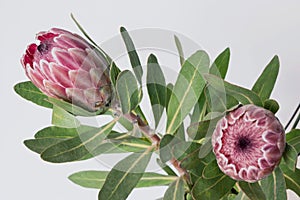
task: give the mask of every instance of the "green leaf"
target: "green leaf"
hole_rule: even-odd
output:
[[[136,76],[138,81],[141,86],[142,83],[142,78],[143,72],[140,60],[139,59],[137,52],[136,52],[134,44],[131,38],[130,37],[129,32],[128,34],[127,30],[123,27],[120,28],[121,35],[124,41],[125,45],[126,46],[130,61],[134,71],[135,75]]]
[[[110,71],[110,79],[114,87],[116,87],[117,78],[118,76],[121,71],[116,65],[113,61],[111,64]]]
[[[183,50],[181,43],[179,39],[176,35],[174,35],[175,45],[176,43],[176,48],[177,48],[180,59],[180,63],[182,67],[184,63],[185,62]]]
[[[68,139],[71,138],[78,136],[78,134],[83,132],[95,129],[95,127],[85,126],[81,126],[77,128],[65,128],[53,126],[49,126],[51,127],[47,127],[37,132],[34,137],[37,139],[56,138]]]
[[[194,107],[194,108],[191,118],[191,123],[193,123],[197,122],[202,121],[202,120],[204,117],[206,113],[207,107],[206,97],[204,92],[202,92],[198,100],[198,101]]]
[[[81,131],[90,130],[94,127],[82,126],[81,126],[77,128],[64,128],[52,126],[51,127],[47,127],[39,131],[35,134],[35,139],[31,139],[27,140],[24,141],[25,146],[31,150],[39,154],[40,154],[45,150],[51,146],[65,140],[76,137]]]
[[[294,147],[298,154],[300,153],[300,129],[294,129],[292,130],[286,134],[286,142],[290,145]]]
[[[252,89],[252,91],[253,91],[258,94],[258,95],[262,100],[263,101],[269,98],[273,89],[278,75],[279,69],[279,60],[278,56],[274,56],[272,60],[270,62],[266,67],[260,76],[255,83]]]
[[[287,199],[286,188],[286,184],[283,173],[279,167],[277,167],[269,176],[261,181],[261,187],[263,190],[266,196],[266,199],[280,200],[284,200]]]
[[[206,167],[205,167],[203,171],[202,176],[204,179],[210,179],[220,176],[224,175],[223,174],[219,168],[219,167],[216,160],[211,161]]]
[[[100,128],[96,128],[92,130],[81,133],[79,136],[63,141],[50,147],[44,151],[41,155],[42,159],[49,162],[58,163],[66,162],[75,161],[81,160],[94,151],[100,146],[102,142],[111,131],[111,130],[115,124],[116,119]]]
[[[286,185],[286,189],[288,189],[293,190],[300,198],[300,171],[297,167],[295,170],[295,172],[294,172],[284,165],[282,163],[280,166],[281,171],[282,170],[284,178],[285,178]],[[280,186],[279,184],[276,185]],[[284,189],[283,187],[282,190]],[[280,190],[280,187],[279,188]]]
[[[158,125],[164,110],[164,107],[166,107],[167,89],[164,75],[158,62],[156,57],[152,54],[151,54],[148,59],[147,66],[147,88],[151,104],[154,117],[155,121],[155,127],[159,126]]]
[[[266,200],[266,197],[262,189],[258,183],[259,182],[251,183],[246,182],[242,181],[239,181],[238,184],[241,190],[252,200]]]
[[[178,138],[168,134],[166,135],[164,135],[160,142],[159,151],[160,158],[163,163],[165,163],[172,159],[174,155],[173,154],[173,149],[175,145],[176,144],[181,142]]]
[[[205,160],[206,161],[210,162],[210,160],[200,159],[199,156],[199,152],[201,145],[201,144],[194,142],[182,142],[180,143],[175,145],[174,148],[174,153],[176,156],[176,157],[180,162],[180,166],[185,169],[188,170],[192,170],[196,168],[200,168],[202,167],[198,167],[203,164],[206,166]],[[202,175],[202,170],[201,173],[198,174],[198,177]],[[214,158],[215,160],[215,156],[213,156]],[[196,171],[199,172],[199,170]]]
[[[70,113],[75,116],[95,116],[99,114],[103,114],[107,109],[100,109],[99,111],[95,112],[90,112],[80,107],[65,101],[60,99],[56,99],[54,98],[48,97],[47,101],[54,105],[55,106],[60,108]]]
[[[214,200],[222,198],[223,196],[229,192],[234,185],[236,181],[232,180],[232,179],[225,175],[222,175],[215,178],[209,179],[205,179],[201,177],[197,180],[192,189],[192,195],[194,199],[199,199]]]
[[[52,124],[59,127],[68,128],[75,128],[80,126],[80,121],[71,114],[63,109],[57,106],[53,106],[52,120]]]
[[[167,116],[167,129],[166,134],[173,134],[187,115],[197,102],[203,89],[205,85],[205,82],[202,76],[202,74],[208,71],[209,59],[208,55],[203,51],[198,51],[185,61],[185,62],[181,69],[173,90],[171,96],[170,101],[168,105]]]
[[[165,193],[163,200],[182,200],[186,199],[184,197],[185,194],[184,183],[182,179],[183,178],[179,178],[173,182],[169,187]]]
[[[109,172],[107,171],[82,171],[73,174],[69,176],[69,179],[74,183],[83,187],[90,188],[101,189],[104,183]],[[169,176],[156,173],[148,172],[147,172],[143,174],[143,175],[136,186],[136,188],[147,187],[160,186],[164,186],[169,184],[173,182],[178,177],[174,176]]]
[[[29,149],[39,154],[41,154],[43,151],[51,146],[56,144],[62,141],[66,140],[67,139],[57,138],[45,138],[47,139],[42,138],[40,139],[29,139],[24,141],[24,145]]]
[[[136,186],[142,177],[151,157],[150,149],[142,153],[134,153],[122,160],[117,163],[109,173],[103,186],[98,195],[98,199],[113,200],[125,200],[131,192]]]
[[[135,108],[136,108],[139,102],[139,91],[137,83],[135,78],[131,71],[127,70],[125,70],[119,73],[116,85],[116,89],[118,94],[119,99],[121,103],[122,111],[124,114],[128,113]]]
[[[166,105],[166,110],[168,110],[168,107],[171,97],[174,86],[172,83],[168,83],[170,84],[167,84],[167,90]]]
[[[25,81],[27,82],[22,82],[15,85],[14,88],[15,92],[25,99],[30,101],[38,105],[48,108],[52,108],[52,104],[46,101],[46,100],[48,97],[41,92],[31,81]]]
[[[230,59],[230,49],[228,48],[226,48],[215,60],[210,69],[209,73],[217,76],[223,79],[225,79],[225,77],[227,73],[229,63]]]
[[[224,92],[229,95],[233,97],[240,102],[245,105],[246,104],[253,104],[262,107],[263,105],[261,100],[259,96],[250,90],[241,87],[227,82],[216,76],[215,75],[205,74],[204,76],[208,83],[210,85],[215,89],[221,92]]]
[[[231,96],[217,90],[210,86],[207,86],[204,91],[204,93],[206,97],[207,107],[209,112],[224,112],[235,106],[239,104],[239,103],[236,99]]]
[[[284,153],[283,154],[283,158],[287,167],[293,171],[295,170],[297,161],[298,154],[295,148],[287,143],[285,147]]]
[[[266,99],[264,102],[264,108],[269,110],[273,113],[276,114],[276,113],[279,109],[280,106],[279,105],[276,100],[270,99]]]
[[[208,139],[207,137],[205,142],[201,147],[199,153],[199,158],[203,158],[207,156],[212,150],[211,138],[209,137]]]
[[[180,139],[184,141],[185,141],[185,131],[184,122],[181,123],[181,124],[175,132],[174,135],[175,136]]]
[[[222,117],[218,117],[211,120],[207,120],[198,122],[192,124],[187,128],[187,132],[189,137],[190,138],[194,140],[200,140],[205,137],[210,138],[212,135],[214,130],[217,123],[221,118]]]
[[[156,160],[158,165],[163,169],[161,170],[164,170],[168,175],[173,176],[177,176],[177,175],[168,165],[164,163],[158,158]]]
[[[118,146],[116,147],[124,151],[131,152],[141,152],[146,150],[144,149],[148,149],[152,144],[147,140],[145,140],[141,138],[137,138],[129,135],[124,134],[117,138],[113,138],[108,141],[111,142],[116,145]]]

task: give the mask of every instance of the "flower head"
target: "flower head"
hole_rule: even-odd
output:
[[[36,86],[44,93],[48,96],[64,100],[74,104],[90,111],[96,111],[104,109],[110,102],[111,98],[111,84],[108,73],[108,64],[103,56],[102,56],[85,40],[80,36],[61,29],[54,28],[48,31],[38,33],[36,38],[39,40],[39,44],[30,44],[27,48],[26,52],[22,57],[21,62],[26,72],[26,74],[33,83]]]
[[[232,111],[218,122],[213,134],[212,139],[213,150],[216,156],[219,167],[227,175],[236,180],[241,180],[249,182],[255,182],[269,175],[279,163],[285,147],[285,135],[284,130],[279,120],[275,117],[273,113],[263,108],[252,105],[245,105]]]

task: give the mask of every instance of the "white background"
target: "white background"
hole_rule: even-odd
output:
[[[66,1],[32,1],[0,0],[0,20],[1,24],[0,43],[1,71],[0,75],[1,107],[1,136],[0,153],[1,157],[0,172],[0,198],[12,200],[18,199],[45,200],[90,200],[97,199],[98,191],[79,187],[67,180],[67,176],[76,171],[103,168],[96,160],[90,160],[86,162],[56,165],[43,162],[38,155],[28,150],[22,143],[24,139],[32,138],[35,132],[43,127],[50,125],[51,114],[49,110],[37,106],[22,99],[13,92],[13,85],[21,81],[27,80],[19,60],[27,45],[34,41],[35,33],[54,27],[61,27],[79,33],[70,16],[71,11],[98,43],[108,40],[119,31],[119,27],[123,25],[129,30],[151,27],[167,29],[181,33],[201,45],[213,58],[225,48],[230,46],[232,55],[227,80],[234,83],[250,88],[265,66],[275,54],[279,55],[281,63],[280,73],[272,97],[279,101],[281,108],[277,115],[284,125],[299,102],[300,59],[300,1],[263,1],[255,0],[247,3],[243,1],[176,1],[161,1],[157,0],[145,1],[138,0],[118,1]],[[153,189],[139,189],[134,191],[128,199],[135,200],[142,199],[153,200],[162,196],[165,188],[155,188]],[[297,195],[291,194],[289,199],[297,199]]]

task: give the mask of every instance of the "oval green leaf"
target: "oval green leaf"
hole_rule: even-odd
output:
[[[48,97],[41,92],[31,81],[25,81],[27,82],[22,82],[15,85],[14,88],[15,92],[25,99],[30,101],[38,105],[48,108],[52,108],[52,104],[46,101],[46,100]]]
[[[246,104],[253,104],[261,107],[263,106],[262,102],[260,98],[257,94],[252,91],[242,87],[229,83],[214,75],[206,74],[204,76],[208,83],[210,85],[215,89],[221,92],[224,92],[229,95],[233,97],[240,102],[245,105]]]
[[[286,184],[284,176],[280,168],[278,166],[269,176],[261,181],[261,187],[265,193],[266,199],[279,200],[286,200],[287,198],[286,188]]]
[[[122,111],[124,114],[128,113],[135,108],[136,108],[139,102],[139,91],[137,83],[135,78],[131,71],[127,70],[125,70],[119,73],[116,85],[116,88],[121,105]]]
[[[125,44],[129,57],[131,64],[138,81],[141,86],[142,84],[142,80],[143,72],[140,60],[136,51],[135,48],[134,44],[127,30],[123,27],[120,28],[121,35]]]
[[[242,181],[239,181],[238,184],[241,190],[252,200],[267,200],[265,195],[262,189],[258,183],[259,182],[251,183],[246,182]]]
[[[107,200],[125,200],[131,192],[136,186],[142,177],[151,157],[151,149],[149,149],[142,153],[134,153],[122,160],[117,163],[109,173],[103,186],[99,193],[98,198],[100,200],[104,199]]]
[[[203,89],[205,85],[205,82],[203,78],[203,73],[206,73],[208,70],[209,62],[209,58],[206,52],[202,51],[198,51],[187,59],[181,69],[171,95],[170,100],[168,104],[167,115],[167,129],[166,134],[173,134],[177,129],[181,123],[191,110],[197,102]]]
[[[222,52],[221,52],[215,60],[210,68],[209,73],[221,77],[219,78],[225,79],[225,77],[227,73],[228,68],[230,59],[230,50],[231,49],[227,48]]]
[[[279,60],[278,56],[274,56],[272,60],[270,62],[265,68],[262,73],[257,80],[254,85],[252,89],[253,93],[254,92],[264,101],[269,98],[273,89],[278,75],[279,69]]]
[[[100,128],[96,128],[92,130],[81,133],[79,136],[63,141],[50,147],[44,151],[41,155],[42,159],[49,162],[58,163],[66,162],[75,161],[81,160],[94,151],[102,144],[102,142],[111,131],[116,122],[115,120]]]
[[[210,179],[205,179],[201,177],[196,181],[192,189],[192,195],[194,199],[200,199],[213,200],[220,199],[229,192],[234,185],[236,181],[223,174],[223,175]]]
[[[185,191],[184,188],[184,183],[182,179],[183,178],[177,178],[169,187],[165,193],[164,196],[163,200],[184,200]]]
[[[285,147],[285,150],[283,154],[283,158],[285,163],[287,167],[291,169],[293,171],[295,170],[297,161],[298,154],[295,148],[287,143]]]
[[[283,174],[286,184],[286,188],[292,190],[299,196],[300,196],[300,171],[297,167],[294,172],[284,165],[282,163],[280,166],[281,171],[282,169]]]
[[[264,101],[264,108],[269,110],[273,113],[276,114],[276,113],[279,109],[280,106],[279,105],[276,100],[270,99],[268,99]]]
[[[164,110],[164,106],[165,108],[166,106],[167,91],[165,78],[161,68],[158,62],[156,57],[152,54],[151,54],[148,59],[147,66],[147,88],[150,100],[155,121],[155,127],[159,126],[158,125]]]
[[[300,129],[294,129],[292,130],[286,134],[286,142],[290,145],[294,147],[298,154],[300,153]]]
[[[109,172],[107,171],[82,171],[73,174],[69,176],[69,179],[74,183],[83,187],[90,188],[101,189],[104,183]],[[169,184],[173,182],[178,177],[174,176],[171,176],[159,174],[157,173],[147,172],[143,174],[143,175],[136,186],[136,188],[148,187],[159,186],[164,186]]]

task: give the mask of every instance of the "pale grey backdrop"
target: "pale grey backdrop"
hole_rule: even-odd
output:
[[[92,200],[97,198],[97,191],[76,186],[67,180],[67,176],[75,171],[104,168],[95,159],[80,163],[55,165],[43,162],[38,156],[27,149],[22,143],[23,139],[31,138],[36,131],[50,124],[51,114],[49,110],[39,107],[20,98],[13,92],[13,85],[20,81],[27,80],[19,61],[22,54],[28,44],[34,40],[35,33],[41,30],[47,30],[52,27],[62,27],[75,32],[79,32],[70,18],[70,12],[74,13],[96,41],[100,43],[109,39],[118,32],[120,26],[124,25],[130,30],[151,27],[168,29],[185,35],[203,47],[213,58],[226,47],[231,47],[232,58],[227,80],[249,88],[261,72],[263,68],[275,54],[279,55],[281,63],[280,74],[272,97],[279,101],[281,108],[277,115],[284,125],[300,99],[299,91],[300,67],[300,1],[262,1],[255,0],[247,3],[243,1],[176,1],[161,1],[157,0],[147,1],[136,0],[122,1],[66,1],[53,0],[49,1],[32,1],[0,0],[0,20],[1,24],[0,45],[1,71],[0,75],[1,107],[1,138],[0,153],[1,157],[0,172],[0,198],[12,200],[18,199],[45,200]],[[129,199],[134,200],[144,199],[151,200],[161,197],[166,188],[156,188],[152,189],[137,189],[130,195]],[[291,199],[298,199],[294,194],[289,194]]]

